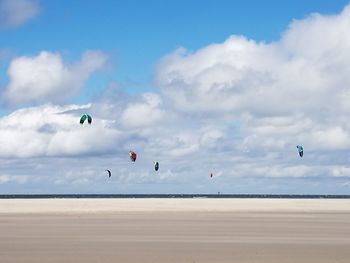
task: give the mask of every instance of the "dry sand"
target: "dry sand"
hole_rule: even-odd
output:
[[[315,200],[294,199],[122,199],[52,199],[48,200],[0,200],[0,263],[23,262],[29,263],[48,262],[163,262],[267,262],[271,263],[296,262],[320,263],[325,262],[350,262],[350,200],[319,199]]]

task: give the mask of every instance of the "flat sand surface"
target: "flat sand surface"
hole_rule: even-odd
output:
[[[0,200],[0,263],[15,262],[37,263],[42,262],[146,262],[267,262],[271,263],[294,262],[320,263],[325,262],[350,262],[350,200],[307,199],[204,199],[66,199],[22,200],[18,199]]]

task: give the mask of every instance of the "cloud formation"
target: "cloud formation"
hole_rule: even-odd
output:
[[[7,102],[13,105],[19,105],[34,102],[38,103],[43,102],[54,102],[61,101],[66,98],[76,94],[82,88],[85,81],[96,71],[102,68],[105,64],[107,60],[107,55],[98,51],[88,51],[82,54],[81,59],[73,64],[65,65],[60,54],[46,51],[42,51],[39,55],[32,57],[25,56],[14,58],[11,62],[7,72],[9,78],[9,82],[5,91],[4,97]]]
[[[326,15],[314,14],[302,20],[296,20],[291,23],[278,42],[267,43],[250,40],[242,36],[232,36],[223,43],[215,44],[203,48],[193,53],[181,49],[163,58],[159,65],[156,78],[157,84],[164,96],[171,100],[179,111],[197,113],[213,114],[213,116],[228,116],[239,121],[242,127],[242,133],[246,135],[244,142],[254,139],[254,143],[257,147],[269,150],[287,146],[290,142],[307,144],[309,148],[317,150],[326,149],[334,150],[349,149],[350,128],[346,119],[349,113],[350,76],[348,72],[350,57],[350,38],[346,32],[350,24],[350,6],[348,6],[338,15]]]
[[[90,105],[76,105],[58,106],[47,104],[37,107],[29,108],[18,110],[0,119],[0,142],[2,145],[0,152],[0,156],[7,158],[27,158],[51,156],[57,157],[62,156],[76,156],[106,153],[113,150],[114,143],[116,143],[121,136],[117,129],[112,129],[108,128],[108,121],[100,119],[93,119],[93,125],[79,125],[80,113],[89,110]]]
[[[37,0],[0,0],[0,27],[10,28],[17,27],[25,23],[33,18],[39,14],[40,10],[40,6]]]
[[[148,126],[152,126],[156,125],[161,121],[165,114],[159,107],[162,103],[160,96],[153,93],[147,93],[142,95],[142,101],[135,103],[129,103],[126,108],[123,112],[121,116],[121,121],[124,126],[132,128]]]
[[[242,36],[232,36],[222,43],[212,44],[191,53],[183,49],[177,50],[161,59],[155,73],[158,92],[129,95],[110,89],[106,90],[106,95],[88,105],[73,105],[59,106],[51,104],[21,109],[0,119],[0,155],[5,159],[21,158],[26,171],[32,169],[40,180],[54,182],[55,187],[69,187],[93,192],[104,189],[135,192],[204,192],[307,193],[348,192],[350,138],[349,111],[350,85],[350,40],[347,31],[350,26],[350,5],[339,14],[330,16],[314,14],[304,19],[293,21],[278,41],[268,43],[255,41]],[[79,62],[68,65],[63,63],[60,55],[44,52],[35,57],[14,58],[8,70],[10,79],[6,93],[7,99],[14,103],[39,102],[64,97],[72,90],[76,92],[90,75],[104,64],[106,59],[102,53],[85,54]],[[86,112],[94,117],[93,126],[82,126],[78,124],[79,115]],[[106,185],[104,169],[112,169],[114,186]],[[138,160],[134,165],[129,162],[127,152],[130,148],[138,153]],[[2,183],[10,182],[6,176],[11,173],[10,164],[0,162],[6,173]],[[299,158],[295,145],[304,145],[305,154],[303,158]],[[160,162],[160,170],[155,174],[152,164],[153,159]],[[33,167],[32,161],[35,157],[40,159],[40,165]],[[46,176],[47,170],[52,171],[52,177]],[[31,175],[23,173],[17,173],[26,178]],[[209,180],[210,171],[215,175]],[[53,164],[60,168],[52,170]],[[26,96],[21,95],[25,90]]]

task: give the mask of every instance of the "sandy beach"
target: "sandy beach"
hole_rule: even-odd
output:
[[[113,262],[277,262],[350,262],[350,200],[326,199],[213,199],[199,198],[197,199],[38,199],[16,199],[0,200],[0,262]]]

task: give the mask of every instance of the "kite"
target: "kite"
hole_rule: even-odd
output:
[[[132,162],[135,162],[137,157],[137,154],[135,152],[131,151],[129,151],[129,155]]]
[[[92,118],[91,116],[87,114],[83,114],[80,119],[80,124],[84,124],[84,123],[86,119],[88,123],[91,124],[92,122]]]
[[[295,147],[297,148],[300,158],[301,157],[303,157],[303,147],[299,145]]]

